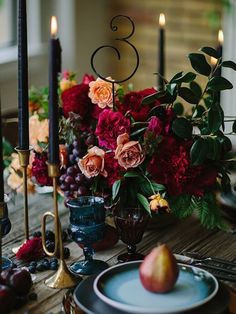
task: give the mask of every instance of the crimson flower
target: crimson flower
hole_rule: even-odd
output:
[[[33,160],[32,167],[32,176],[35,177],[36,180],[39,185],[50,186],[52,185],[52,180],[48,175],[48,171],[47,162],[46,164],[47,160],[48,162],[47,153],[43,152],[44,153],[35,153],[34,162]]]
[[[112,110],[108,109],[104,109],[100,114],[95,132],[96,135],[98,136],[99,146],[103,147],[107,149],[112,149],[113,151],[116,147],[116,141],[118,136],[124,133],[129,133],[130,129],[130,120],[124,116],[119,112],[113,112]]]

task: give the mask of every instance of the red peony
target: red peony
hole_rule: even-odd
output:
[[[48,159],[47,157],[47,153],[43,152],[44,153],[35,153],[34,162],[33,160],[32,167],[32,172],[33,178],[34,176],[36,180],[39,185],[50,186],[52,185],[52,180],[48,175],[48,170],[47,163]]]
[[[16,258],[23,261],[27,262],[39,259],[43,257],[44,253],[42,245],[42,241],[41,237],[33,237],[33,238],[28,240],[21,246],[16,255]]]
[[[115,159],[114,158],[114,152],[110,152],[105,154],[105,170],[106,170],[108,175],[107,175],[106,179],[105,179],[107,183],[109,188],[111,188],[114,182],[120,178],[122,170],[124,171],[124,168],[120,167],[117,160]]]
[[[154,101],[154,102],[148,105],[142,105],[141,103],[144,97],[153,94],[157,92],[154,88],[150,88],[137,92],[133,91],[126,94],[122,102],[117,104],[118,110],[124,114],[125,115],[128,111],[131,114],[135,121],[145,121],[147,118],[151,108],[158,105],[159,103],[158,101]]]
[[[95,133],[98,137],[99,142],[99,146],[103,147],[107,149],[113,149],[113,151],[116,147],[116,141],[118,136],[124,133],[129,133],[130,129],[130,120],[122,115],[120,112],[113,112],[112,110],[108,109],[104,109],[100,114],[98,122]]]
[[[163,140],[159,146],[156,153],[150,162],[147,169],[155,181],[166,186],[169,196],[177,196],[181,194],[191,194],[197,196],[202,196],[207,188],[211,187],[215,184],[217,172],[211,168],[209,169],[204,166],[191,166],[190,161],[190,148],[192,144],[192,141],[182,142],[178,142],[174,137],[168,136],[163,138]]]
[[[82,118],[80,119],[85,119],[87,114],[88,114],[91,106],[91,101],[88,95],[89,88],[88,84],[83,84],[83,83],[74,86],[62,92],[61,96],[62,102],[63,113],[66,118],[70,117],[69,116],[69,113],[72,112],[77,114]]]

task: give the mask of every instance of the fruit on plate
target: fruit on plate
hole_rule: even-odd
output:
[[[148,290],[152,292],[163,293],[170,291],[174,286],[177,280],[179,272],[177,262],[173,254],[169,248],[166,244],[162,244],[152,249],[152,250],[145,258],[141,264],[139,270],[139,274],[142,285]]]

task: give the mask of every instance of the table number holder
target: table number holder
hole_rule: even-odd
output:
[[[56,273],[45,281],[45,284],[49,287],[57,289],[60,289],[73,287],[81,281],[81,277],[73,275],[69,270],[65,262],[64,257],[64,251],[62,237],[61,225],[58,211],[57,190],[57,179],[59,175],[59,166],[56,164],[48,164],[48,175],[52,178],[53,184],[53,193],[54,213],[49,211],[44,213],[42,221],[42,240],[43,248],[46,254],[51,257],[56,256],[59,251],[60,262],[59,267]],[[46,247],[46,223],[47,217],[51,217],[54,219],[55,229],[55,245],[54,252],[48,251]]]
[[[22,169],[23,179],[23,187],[24,207],[24,220],[25,242],[29,239],[29,222],[28,203],[28,197],[27,178],[27,171],[29,163],[30,153],[33,149],[32,147],[29,147],[29,149],[22,149],[17,146],[15,149],[17,151],[19,159],[19,162]],[[14,247],[12,250],[15,255],[19,249],[21,245],[17,247]]]

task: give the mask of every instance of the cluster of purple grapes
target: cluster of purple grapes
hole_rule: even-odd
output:
[[[83,175],[80,169],[79,170],[78,163],[79,159],[83,157],[87,152],[88,147],[92,145],[94,139],[92,135],[90,135],[85,138],[81,136],[80,140],[75,140],[71,145],[67,145],[68,161],[67,169],[66,167],[59,178],[60,188],[63,192],[66,199],[76,198],[76,197],[88,195],[90,194],[90,189],[92,181],[91,179],[86,178],[84,174]]]

